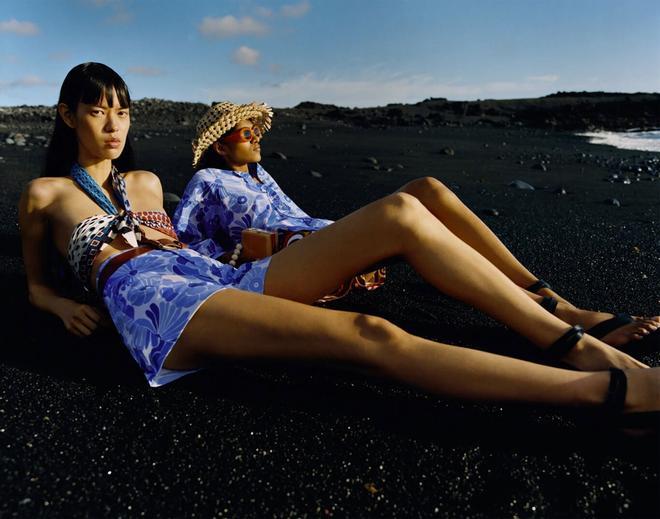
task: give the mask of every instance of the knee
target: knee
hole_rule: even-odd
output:
[[[369,364],[375,366],[382,366],[394,357],[402,354],[404,346],[406,342],[407,333],[403,330],[385,319],[367,314],[355,314],[353,323],[355,328],[365,347],[365,361]]]
[[[422,214],[428,212],[425,207],[418,198],[411,194],[406,192],[398,192],[385,197],[382,201],[381,207],[383,220],[387,222],[390,229],[398,227],[414,227],[415,223],[425,216]]]
[[[450,188],[437,179],[432,177],[423,177],[414,180],[403,186],[400,191],[411,194],[423,202],[432,199],[439,202],[443,205],[447,205],[456,201],[457,198]]]

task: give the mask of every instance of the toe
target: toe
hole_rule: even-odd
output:
[[[660,325],[654,321],[650,320],[645,320],[638,323],[646,330],[650,332],[657,330]]]

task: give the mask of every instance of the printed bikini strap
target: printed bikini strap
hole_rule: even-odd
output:
[[[101,189],[97,182],[93,179],[85,169],[77,163],[74,163],[71,170],[71,175],[74,180],[89,197],[107,213],[117,215],[119,211]],[[124,179],[119,173],[113,164],[111,172],[113,190],[115,195],[127,213],[131,212],[130,203],[127,196],[126,188]]]

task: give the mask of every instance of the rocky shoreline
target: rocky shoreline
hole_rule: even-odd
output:
[[[380,107],[352,108],[306,101],[292,108],[274,108],[278,116],[294,120],[329,120],[362,127],[413,126],[429,127],[486,125],[497,127],[521,126],[570,131],[653,129],[660,128],[660,93],[559,92],[540,98],[501,100],[451,101],[444,98],[429,98],[414,104],[395,103]],[[134,101],[132,108],[133,126],[140,129],[163,127],[192,127],[209,106],[206,104],[147,98]],[[12,127],[28,128],[33,131],[50,129],[54,119],[54,106],[24,106],[0,107],[0,132]]]

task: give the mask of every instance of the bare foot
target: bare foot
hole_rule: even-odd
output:
[[[597,339],[585,334],[581,340],[562,358],[562,361],[580,370],[587,371],[595,371],[606,370],[611,367],[615,367],[623,369],[642,368],[650,367],[627,354],[604,343]]]
[[[660,328],[660,316],[648,317],[641,317],[633,316],[634,320],[631,323],[623,325],[617,328],[600,338],[601,341],[611,346],[619,347],[633,341],[640,340]],[[578,324],[584,327],[587,332],[594,326],[613,317],[613,314],[579,309],[560,302],[555,313],[558,317],[570,324]]]

